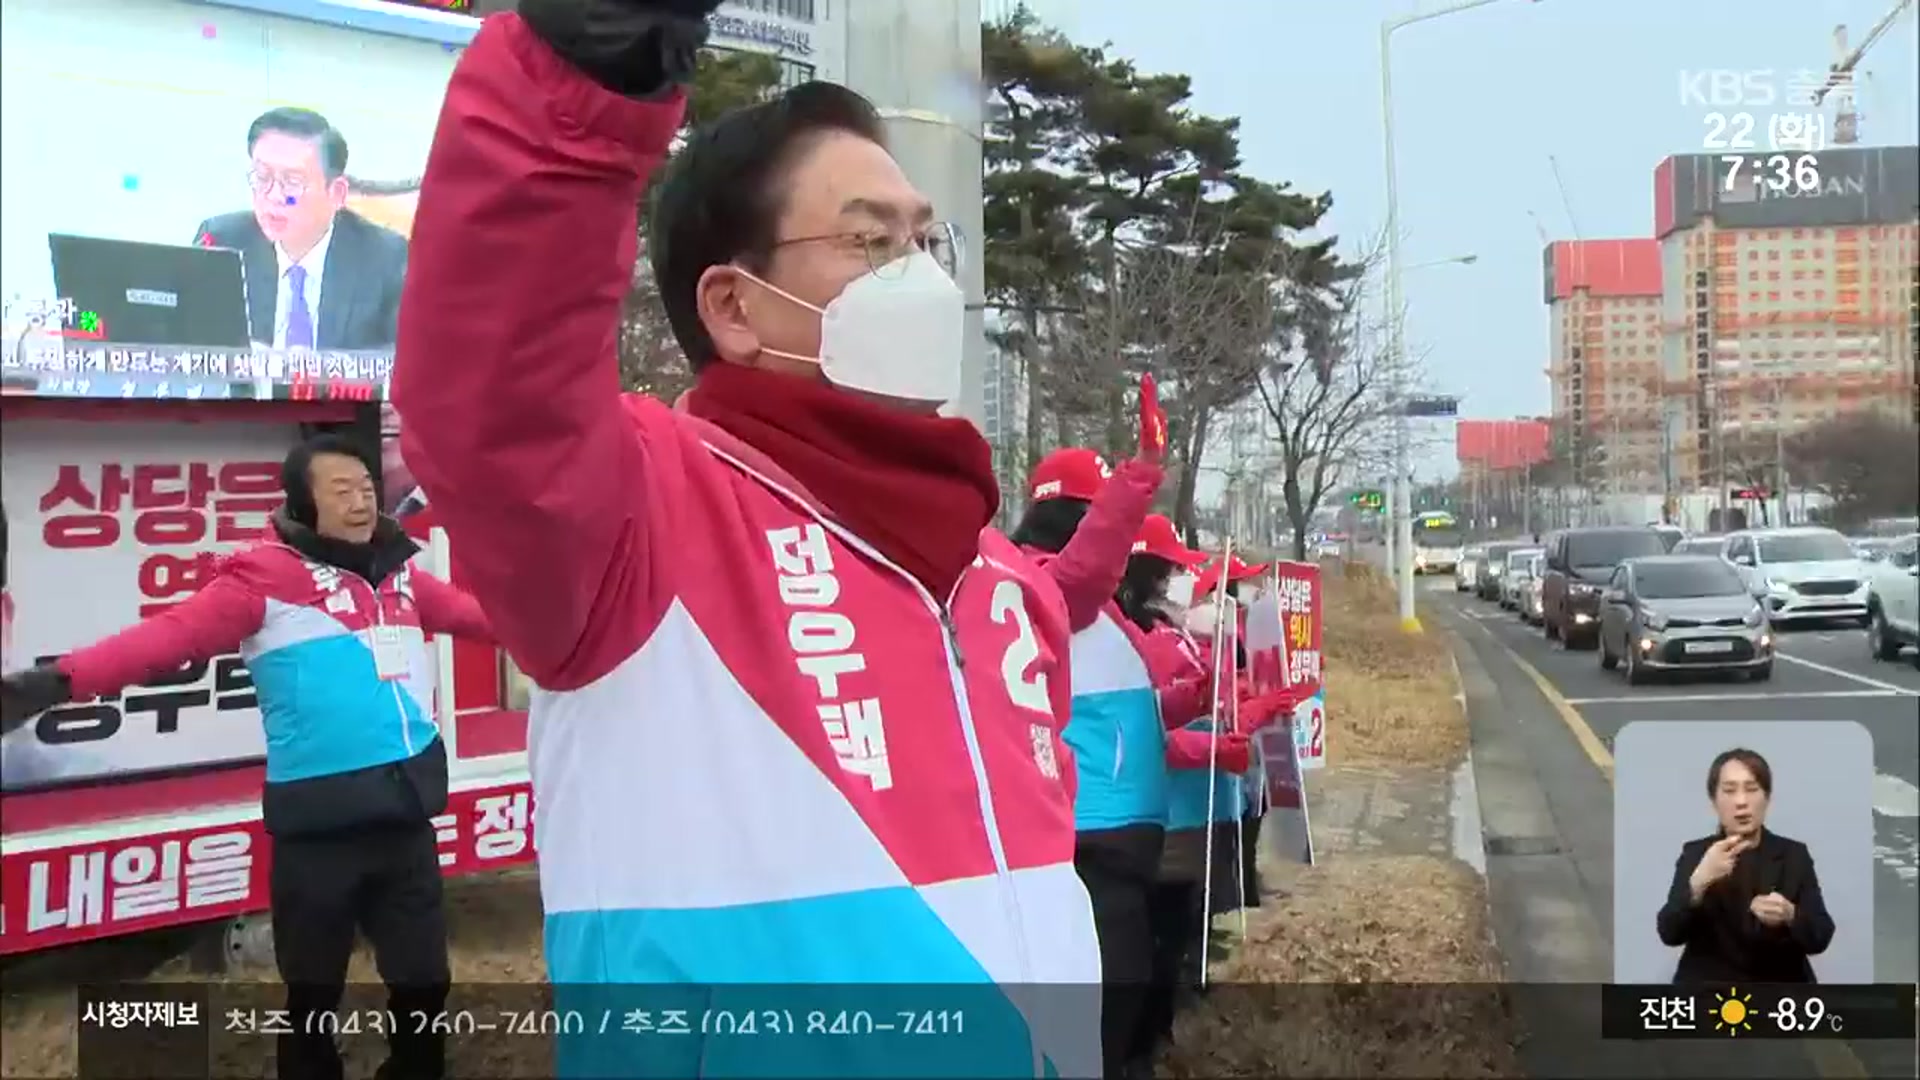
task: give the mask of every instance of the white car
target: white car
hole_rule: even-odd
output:
[[[1868,614],[1866,567],[1840,532],[1824,527],[1790,527],[1741,531],[1728,537],[1724,557],[1736,567],[1775,624],[1811,619],[1846,619],[1865,624]]]
[[[1542,578],[1545,571],[1545,553],[1541,551],[1531,554],[1515,571],[1518,594],[1516,610],[1524,622],[1530,625],[1539,625],[1543,616],[1543,603],[1541,595]]]
[[[1876,660],[1895,660],[1904,646],[1920,647],[1920,534],[1911,534],[1893,541],[1879,559],[1867,564],[1868,588],[1868,638],[1870,653]],[[1920,652],[1916,652],[1914,664],[1920,668]]]
[[[1500,608],[1517,612],[1522,611],[1523,590],[1531,577],[1536,558],[1545,554],[1542,548],[1523,548],[1508,553],[1500,585]]]
[[[1486,565],[1486,554],[1484,548],[1475,546],[1464,549],[1457,561],[1454,568],[1455,588],[1457,592],[1472,592],[1477,590],[1480,573]]]

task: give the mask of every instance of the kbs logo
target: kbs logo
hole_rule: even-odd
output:
[[[1783,98],[1776,87],[1775,72],[1771,69],[1747,70],[1723,69],[1680,71],[1680,101],[1683,106],[1718,109],[1769,108],[1781,102]],[[1816,91],[1825,82],[1823,78],[1813,86]]]
[[[1853,88],[1849,78],[1814,70],[1800,70],[1783,79],[1774,69],[1698,69],[1679,72],[1679,94],[1682,107],[1712,109],[1704,118],[1703,151],[1817,152],[1826,148],[1826,119],[1819,109],[1826,101],[1842,105],[1852,99]]]

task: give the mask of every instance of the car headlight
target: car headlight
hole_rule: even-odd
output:
[[[1792,591],[1791,583],[1764,578],[1760,582],[1763,591],[1771,593],[1779,593],[1784,594]]]
[[[1599,591],[1598,586],[1586,583],[1576,582],[1570,585],[1570,593],[1574,595],[1583,596],[1596,595]]]
[[[1757,606],[1749,611],[1744,620],[1744,624],[1748,627],[1755,628],[1762,626],[1765,620],[1762,609]]]
[[[1658,632],[1667,628],[1668,620],[1664,614],[1650,611],[1643,611],[1642,616],[1643,627],[1648,630]]]

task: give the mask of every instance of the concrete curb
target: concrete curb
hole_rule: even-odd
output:
[[[1470,740],[1465,759],[1453,772],[1451,798],[1452,840],[1455,856],[1471,867],[1484,879],[1487,874],[1487,849]],[[1456,655],[1449,648],[1448,655],[1456,691],[1455,698],[1461,708],[1463,724],[1467,722],[1467,703],[1464,684]]]

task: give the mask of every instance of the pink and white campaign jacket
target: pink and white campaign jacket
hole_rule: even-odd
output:
[[[422,824],[446,808],[448,782],[445,752],[433,714],[434,675],[426,635],[440,632],[489,641],[486,619],[470,596],[407,564],[419,548],[390,521],[383,521],[374,541],[377,583],[324,561],[311,531],[275,516],[276,540],[253,544],[215,562],[210,580],[187,600],[59,659],[76,701],[114,693],[175,669],[239,650],[255,687],[266,741],[263,823],[277,837],[329,834],[364,827]],[[383,647],[394,655],[384,672],[377,659]]]
[[[688,987],[751,984],[967,984],[987,992],[998,1010],[990,1040],[969,1042],[969,1075],[1097,1075],[1098,995],[1015,992],[1015,984],[1098,984],[1100,971],[1090,903],[1073,869],[1073,768],[1059,737],[1068,708],[1068,620],[1060,587],[993,529],[982,532],[978,557],[948,596],[934,596],[827,513],[773,462],[704,421],[619,389],[615,352],[621,305],[636,257],[636,206],[681,117],[682,99],[639,103],[589,82],[511,15],[490,18],[456,67],[444,103],[414,226],[394,381],[405,453],[500,640],[537,685],[529,728],[549,976],[554,983]],[[627,1038],[597,1065],[639,1074],[905,1075],[950,1067],[884,1039],[841,1039],[766,1063],[773,1044]]]

